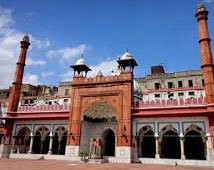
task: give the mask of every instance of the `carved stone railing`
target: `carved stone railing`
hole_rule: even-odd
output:
[[[177,107],[182,106],[180,107],[185,106],[193,106],[206,105],[206,101],[205,98],[191,98],[185,99],[181,98],[179,99],[174,99],[162,100],[156,99],[158,100],[144,101],[136,101],[134,104],[134,108],[146,108],[163,107]]]
[[[20,106],[18,109],[18,111],[19,113],[24,112],[28,112],[26,113],[33,112],[50,112],[48,111],[55,112],[65,111],[69,112],[70,105],[42,105],[40,106]]]

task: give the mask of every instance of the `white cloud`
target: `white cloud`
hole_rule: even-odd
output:
[[[92,65],[88,67],[90,67],[92,71],[90,72],[89,72],[88,76],[92,77],[96,76],[99,71],[100,70],[101,70],[104,76],[109,76],[112,71],[113,70],[117,69],[118,64],[117,64],[116,60],[107,60],[105,61],[104,61],[96,65]]]
[[[23,82],[23,84],[28,84],[37,85],[41,84],[39,81],[39,76],[35,74],[27,73],[24,75]]]
[[[39,49],[42,48],[46,48],[50,46],[51,44],[50,40],[46,38],[45,40],[40,40],[30,35],[30,38],[31,44]]]
[[[41,75],[43,78],[46,78],[54,75],[54,72],[42,72]]]
[[[20,45],[20,40],[24,37],[24,33],[18,30],[14,29],[13,25],[14,23],[12,16],[13,11],[11,9],[7,9],[3,8],[0,5],[0,78],[1,76],[0,83],[0,88],[8,88],[12,83],[13,77],[14,79],[16,63],[19,55]],[[30,48],[40,48],[47,47],[50,45],[50,41],[48,39],[42,40],[40,40],[29,34],[30,38],[31,44]],[[35,63],[38,65],[44,64],[44,62],[40,60],[33,63],[31,59],[30,63],[31,65],[35,65]]]
[[[40,60],[34,60],[29,57],[28,57],[26,61],[26,65],[29,66],[34,66],[45,65],[46,63],[46,61]]]
[[[57,50],[50,50],[47,52],[47,56],[48,58],[61,57],[64,59],[70,59],[78,56],[85,52],[85,51],[88,47],[84,44],[82,44],[76,47],[69,47],[61,48]]]
[[[61,80],[59,81],[72,81],[73,79],[73,74],[74,76],[73,70],[68,70],[68,71],[60,75]]]
[[[117,60],[107,60],[102,62],[97,64],[98,65],[92,65],[88,67],[91,68],[92,71],[89,72],[87,76],[88,77],[95,77],[99,71],[100,70],[101,70],[104,76],[109,76],[112,71],[112,70],[116,70],[118,66],[117,62],[115,61]],[[60,75],[61,79],[61,81],[71,81],[73,78],[73,70],[69,70],[63,74]]]

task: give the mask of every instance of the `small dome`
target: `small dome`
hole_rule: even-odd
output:
[[[120,59],[121,60],[128,60],[133,58],[133,57],[131,53],[127,51],[127,53],[126,51]]]
[[[200,3],[199,3],[197,7],[197,12],[206,11],[206,8],[204,4]]]
[[[99,70],[96,76],[97,77],[103,77],[103,74],[101,70]]]
[[[29,37],[27,34],[25,36],[24,34],[23,41],[29,42]]]
[[[139,83],[135,80],[133,80],[134,86],[134,91],[135,93],[140,94],[142,93],[142,89]]]
[[[77,60],[75,64],[76,65],[86,65],[86,61],[82,58],[81,58]]]

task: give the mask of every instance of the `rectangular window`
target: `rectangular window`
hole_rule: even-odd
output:
[[[173,83],[172,82],[168,82],[168,88],[173,88]]]
[[[179,96],[184,96],[184,93],[183,92],[179,92],[178,95]]]
[[[188,80],[188,83],[189,87],[193,87],[193,80]]]
[[[160,98],[160,94],[155,94],[155,98]]]
[[[196,94],[193,92],[189,92],[189,96],[194,96]]]
[[[204,88],[204,79],[202,79],[202,85]]]
[[[183,87],[183,82],[182,81],[178,81],[178,87]]]
[[[65,96],[68,96],[69,94],[69,89],[65,89]]]
[[[174,93],[168,93],[168,98],[172,98],[174,95]]]
[[[155,89],[160,89],[161,87],[160,83],[155,83]]]
[[[68,99],[64,99],[64,102],[67,103],[68,101]]]

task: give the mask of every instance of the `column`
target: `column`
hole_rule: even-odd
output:
[[[155,137],[156,149],[156,153],[155,158],[158,159],[160,158],[159,149],[159,137],[158,133],[155,133]]]
[[[30,145],[29,149],[28,154],[32,154],[33,145],[33,141],[34,137],[32,132],[31,131],[30,138]]]
[[[184,147],[184,137],[183,133],[180,133],[180,141],[181,155],[181,159],[183,160],[187,159],[185,158]]]
[[[209,150],[211,147],[211,138],[210,133],[206,133],[206,147],[205,145],[206,151],[206,160],[210,160],[210,157]]]
[[[53,136],[52,131],[49,136],[50,136],[49,150],[48,153],[49,155],[52,154],[52,150],[53,140]]]
[[[16,153],[16,147],[15,142],[16,136],[13,136],[12,139],[12,146],[11,153]]]

